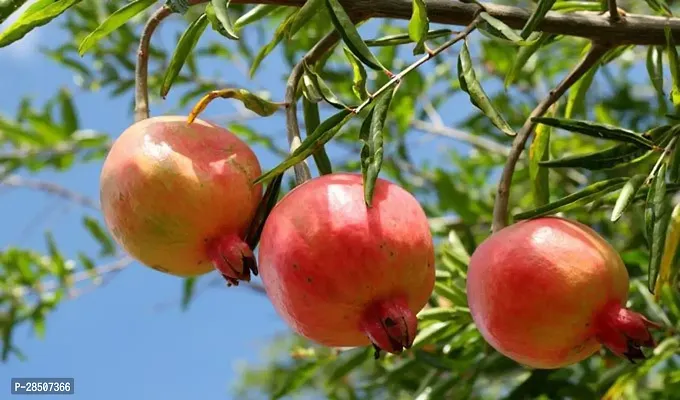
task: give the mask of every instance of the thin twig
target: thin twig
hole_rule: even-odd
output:
[[[496,232],[503,228],[507,225],[508,213],[509,194],[512,178],[517,163],[528,139],[535,128],[536,124],[532,119],[541,116],[575,83],[597,63],[612,46],[599,43],[593,43],[591,49],[579,63],[557,86],[545,99],[540,102],[527,119],[522,127],[518,132],[514,140],[500,179],[494,206],[493,217],[492,231]]]
[[[45,192],[50,194],[70,201],[88,208],[95,210],[100,210],[99,205],[93,200],[88,197],[68,189],[52,182],[40,180],[21,177],[17,175],[12,175],[0,181],[0,185],[9,186],[19,188],[27,188]]]
[[[160,23],[166,18],[173,13],[169,6],[165,5],[155,11],[146,23],[140,37],[135,74],[135,121],[138,122],[149,117],[148,71],[148,61],[150,42],[152,35]]]
[[[301,138],[299,125],[297,115],[297,106],[296,102],[297,88],[304,71],[304,63],[313,64],[337,44],[340,38],[336,31],[334,30],[318,42],[293,68],[287,82],[285,95],[287,136],[291,152],[295,150],[301,143]],[[296,185],[300,185],[311,178],[311,174],[305,161],[294,166],[296,181]]]
[[[671,152],[674,148],[676,142],[678,138],[674,136],[672,139],[664,149],[662,153],[649,174],[644,183],[646,185],[650,184],[655,177],[662,164],[664,160]]]
[[[449,138],[467,143],[479,149],[506,156],[510,153],[510,147],[505,146],[492,140],[463,131],[443,126],[420,120],[413,120],[410,125],[415,129],[424,132]]]
[[[617,0],[608,0],[608,4],[609,14],[610,21],[615,23],[620,21],[621,17],[620,13],[619,12],[617,4]]]

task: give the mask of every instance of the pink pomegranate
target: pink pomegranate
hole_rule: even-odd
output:
[[[473,254],[469,265],[467,288],[469,306],[476,325],[488,343],[501,353],[522,364],[536,368],[549,369],[563,367],[583,360],[597,351],[604,345],[616,354],[632,361],[645,358],[640,348],[656,346],[648,328],[659,326],[637,313],[625,308],[628,293],[629,279],[625,266],[615,249],[592,229],[580,223],[556,217],[544,217],[520,222],[501,230],[484,241]]]
[[[398,354],[411,346],[417,331],[416,313],[424,307],[433,289],[435,277],[433,244],[427,218],[417,200],[401,187],[381,179],[376,182],[372,207],[366,207],[361,174],[336,173],[316,178],[301,185],[285,196],[272,211],[263,229],[259,252],[259,267],[268,295],[281,316],[299,334],[326,346],[359,346],[373,344],[376,349]]]
[[[216,268],[233,284],[250,279],[250,269],[244,265],[244,260],[253,259],[248,263],[253,269],[255,264],[251,250],[242,240],[261,198],[261,186],[250,183],[262,173],[258,160],[248,145],[226,129],[201,120],[188,124],[183,116],[164,116],[147,119],[130,126],[115,142],[104,163],[100,183],[100,197],[106,224],[117,242],[132,256],[144,264],[160,271],[179,276],[197,276]]]

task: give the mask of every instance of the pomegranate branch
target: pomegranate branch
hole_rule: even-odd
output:
[[[615,23],[620,21],[621,19],[621,15],[618,8],[617,4],[617,0],[608,0],[608,4],[609,16],[611,22]]]
[[[493,213],[492,232],[497,232],[507,225],[508,216],[509,194],[512,178],[517,163],[524,149],[526,142],[537,124],[532,120],[541,116],[574,84],[595,65],[596,65],[612,46],[594,41],[590,50],[574,69],[550,92],[548,96],[539,103],[529,116],[513,140],[512,146],[504,167],[497,190]]]
[[[149,117],[148,82],[148,61],[150,41],[153,34],[160,23],[166,18],[173,13],[171,8],[166,5],[161,7],[149,18],[144,27],[140,37],[140,41],[138,49],[135,73],[135,121],[138,122]]]

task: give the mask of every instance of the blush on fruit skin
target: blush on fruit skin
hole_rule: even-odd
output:
[[[254,214],[262,194],[262,187],[250,184],[262,173],[258,160],[248,145],[226,129],[199,119],[188,125],[184,116],[161,116],[147,119],[136,123],[124,131],[112,147],[104,163],[100,181],[100,198],[106,224],[117,242],[132,256],[144,264],[160,271],[183,277],[202,275],[216,268],[233,283],[250,279],[250,270],[243,265],[243,258],[254,257],[242,238]]]
[[[298,333],[323,345],[343,347],[373,344],[377,350],[399,353],[413,343],[417,326],[416,313],[424,307],[433,290],[435,277],[433,243],[427,218],[419,203],[411,194],[396,185],[381,179],[376,182],[372,207],[366,207],[361,174],[335,173],[313,179],[299,186],[285,196],[271,212],[262,232],[259,251],[259,267],[266,290],[278,313]]]
[[[655,345],[648,328],[659,326],[640,315],[625,308],[628,292],[629,278],[624,263],[614,248],[589,227],[577,222],[555,217],[545,217],[520,222],[505,228],[485,240],[472,255],[468,270],[467,289],[469,306],[476,325],[488,343],[502,354],[526,366],[545,369],[560,368],[583,360],[595,353],[604,345],[618,355],[632,360],[644,358],[640,348]]]

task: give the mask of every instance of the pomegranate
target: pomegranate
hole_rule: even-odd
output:
[[[435,277],[433,243],[426,215],[415,198],[403,188],[378,178],[371,207],[366,206],[361,174],[335,173],[313,179],[292,190],[274,207],[263,229],[259,252],[259,267],[266,290],[276,310],[293,329],[303,336],[326,346],[349,347],[373,344],[378,357],[380,350],[397,354],[411,347],[417,330],[416,314],[426,305],[433,289]]]
[[[520,222],[503,229],[485,240],[476,250],[470,260],[467,282],[468,303],[476,326],[488,343],[501,353],[526,366],[544,369],[560,368],[584,360],[599,350],[603,345],[619,356],[628,358],[632,362],[645,357],[640,348],[656,346],[648,328],[660,326],[637,313],[625,308],[629,284],[629,277],[623,261],[613,247],[591,228],[577,222],[555,217],[544,217]]]
[[[215,268],[232,284],[238,284],[239,280],[250,280],[250,271],[257,273],[253,253],[242,239],[254,214],[262,194],[262,187],[250,184],[262,173],[258,160],[248,145],[226,129],[201,120],[188,124],[183,116],[161,116],[140,121],[125,130],[113,145],[104,163],[100,181],[100,196],[105,222],[116,241],[132,256],[147,266],[166,273],[184,277],[201,275]]]

